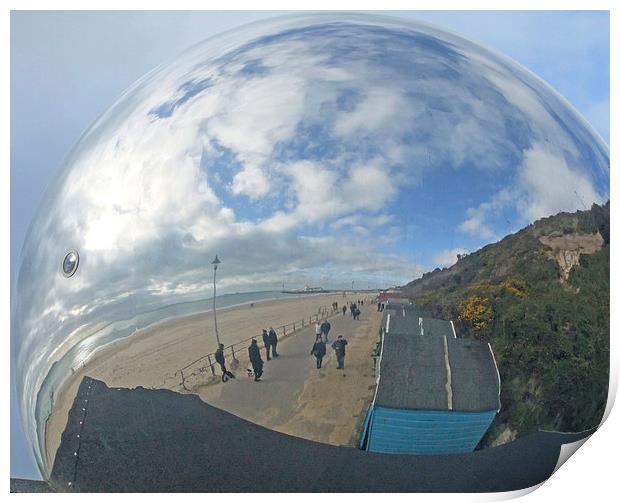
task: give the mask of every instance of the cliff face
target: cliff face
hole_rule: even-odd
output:
[[[598,425],[605,409],[609,369],[609,264],[610,260],[609,207],[609,202],[602,206],[593,205],[591,210],[560,214],[540,220],[518,232],[462,258],[451,268],[430,272],[402,288],[417,303],[438,317],[454,319],[461,336],[491,341],[502,376],[502,409],[485,440],[485,445],[496,444],[539,428],[566,431],[579,431]]]
[[[560,280],[565,283],[569,278],[570,273],[573,268],[579,264],[579,259],[582,254],[592,254],[602,249],[604,245],[604,241],[599,231],[593,234],[575,233],[552,236],[540,236],[539,241],[545,246],[551,249],[548,253],[549,257],[557,261],[560,271]]]

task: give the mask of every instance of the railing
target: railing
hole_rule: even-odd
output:
[[[179,385],[187,391],[191,391],[187,386],[187,381],[192,378],[207,372],[210,370],[212,378],[216,376],[214,351],[198,358],[175,372],[173,376],[176,379],[180,379]],[[330,306],[323,306],[319,308],[318,313],[296,321],[279,326],[276,329],[279,341],[311,325],[320,321],[324,320],[343,312],[339,309],[334,309]],[[262,335],[262,333],[234,343],[224,348],[224,356],[232,357],[231,362],[231,369],[235,370],[239,363],[237,353],[248,348],[252,339],[259,339]]]

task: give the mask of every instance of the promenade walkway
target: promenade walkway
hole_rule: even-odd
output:
[[[316,369],[316,360],[309,353],[315,339],[314,326],[308,327],[278,343],[279,357],[266,362],[264,349],[259,341],[265,365],[262,380],[258,383],[248,377],[244,365],[236,370],[237,380],[202,387],[198,392],[202,399],[211,405],[268,428],[317,441],[339,445],[353,445],[356,440],[355,430],[359,427],[374,391],[374,377],[371,354],[378,337],[380,318],[375,306],[368,304],[360,309],[362,313],[359,320],[353,320],[349,312],[332,318],[327,352],[322,369]],[[347,353],[344,371],[336,369],[336,359],[331,344],[340,334],[348,340]]]

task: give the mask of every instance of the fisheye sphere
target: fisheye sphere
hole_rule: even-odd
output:
[[[259,292],[297,291],[318,285],[327,290],[370,290],[405,284],[426,271],[454,264],[459,256],[501,238],[542,217],[605,202],[609,197],[609,149],[576,112],[549,86],[514,62],[469,41],[427,25],[368,15],[329,14],[298,16],[253,24],[201,43],[137,81],[86,132],[75,147],[32,224],[22,255],[12,314],[13,347],[22,421],[43,475],[49,473],[53,460],[46,451],[46,426],[63,385],[101,349],[165,319],[209,311],[214,281],[213,256],[223,260],[217,272],[217,296]],[[201,354],[184,354],[161,370],[161,381]],[[218,349],[209,324],[203,354]]]

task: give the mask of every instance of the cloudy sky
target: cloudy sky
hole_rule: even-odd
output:
[[[534,219],[563,209],[574,210],[607,197],[605,176],[592,167],[600,162],[575,117],[552,115],[540,102],[556,112],[562,108],[543,88],[525,89],[508,79],[501,61],[472,52],[461,53],[425,37],[416,41],[424,48],[417,55],[411,41],[376,31],[364,34],[324,28],[322,32],[295,32],[251,45],[201,66],[205,54],[193,53],[178,70],[162,74],[154,87],[146,82],[111,115],[96,140],[86,137],[74,161],[80,175],[58,193],[63,207],[75,209],[62,222],[67,234],[79,233],[81,249],[105,263],[115,263],[122,254],[160,238],[162,227],[185,230],[169,236],[167,253],[182,245],[188,265],[194,265],[205,250],[224,250],[231,273],[222,287],[239,288],[266,282],[274,263],[282,269],[278,281],[310,270],[343,285],[353,276],[360,281],[404,281],[432,267],[451,265],[456,254],[492,241]],[[14,13],[12,19],[12,110],[11,251],[13,264],[36,206],[80,133],[138,77],[187,47],[219,31],[272,13]],[[425,13],[390,13],[430,21],[512,57],[551,84],[585,116],[607,142],[609,133],[609,20],[605,13]],[[152,277],[147,292],[186,293],[193,282],[162,270]],[[139,171],[123,170],[125,178],[109,177],[97,167],[106,161],[121,169],[139,157],[153,175],[146,180]],[[11,448],[13,475],[30,474],[28,459],[17,455],[18,441]],[[115,195],[115,207],[98,204],[102,188]],[[320,43],[325,38],[339,38],[338,53]],[[417,67],[411,73],[400,65],[405,55]],[[137,205],[143,211],[137,219],[127,210]],[[337,275],[345,263],[352,266],[339,281]],[[464,55],[475,72],[467,72],[460,58]],[[265,278],[252,267],[257,263],[265,266]],[[372,48],[383,44],[389,48],[373,55]],[[170,163],[178,167],[170,178]],[[417,94],[408,91],[414,81]]]

